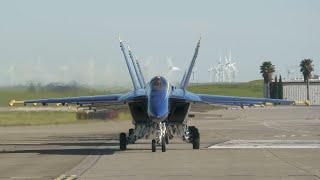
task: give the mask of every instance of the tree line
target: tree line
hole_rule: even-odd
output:
[[[275,79],[276,84],[275,82],[275,87],[270,88],[273,78],[273,74],[275,71],[275,65],[273,65],[271,61],[264,61],[260,67],[260,73],[261,73],[264,80],[264,97],[269,98],[273,98],[282,99],[282,80],[281,75],[279,81],[278,83],[277,81],[277,76]],[[299,63],[300,68],[300,72],[302,73],[304,80],[306,84],[307,98],[308,102],[310,100],[309,83],[310,78],[311,80],[313,70],[314,70],[313,60],[311,59],[304,59]]]

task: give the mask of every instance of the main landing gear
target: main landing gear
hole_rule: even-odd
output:
[[[127,149],[127,140],[126,133],[120,133],[119,139],[120,141],[120,150],[122,150],[123,151]]]
[[[193,149],[199,149],[200,147],[200,134],[198,128],[197,128],[194,126],[190,126],[188,127],[190,142],[192,143],[193,147]]]
[[[136,140],[136,136],[134,134],[134,129],[132,128],[130,128],[128,134],[128,136],[125,135],[127,134],[123,132],[119,134],[121,135],[119,137],[120,145],[120,150],[124,150],[123,151],[127,149],[127,144],[134,144]]]
[[[152,152],[156,152],[156,148],[158,144],[162,146],[161,147],[162,152],[166,152],[166,145],[168,141],[164,138],[159,142],[157,142],[156,139],[153,139],[151,143],[151,146]],[[128,149],[127,148],[128,141],[125,133],[120,133],[119,139],[120,141],[120,150],[124,151]]]
[[[166,127],[164,123],[160,123],[157,127],[156,126],[157,130],[155,133],[155,137],[151,142],[151,148],[152,152],[156,152],[157,146],[161,147],[161,152],[166,152],[166,145],[169,144],[169,135],[167,131]],[[185,134],[183,137],[184,140],[192,144],[193,149],[200,149],[200,134],[198,129],[194,126],[188,126],[186,131],[186,128],[184,128],[184,132]],[[128,137],[125,133],[120,133],[119,139],[120,143],[120,150],[124,151],[127,150],[127,144],[134,144],[135,141],[140,138],[135,136],[135,130],[133,129],[129,129]]]

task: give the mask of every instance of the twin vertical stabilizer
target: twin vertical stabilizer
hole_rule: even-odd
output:
[[[125,59],[129,72],[130,75],[132,80],[133,85],[135,90],[138,89],[145,88],[145,82],[144,77],[141,70],[140,66],[137,60],[133,58],[132,52],[128,46],[128,48],[129,56],[131,60],[132,61],[129,61],[122,41],[119,36],[119,39],[121,50]]]
[[[131,60],[132,61],[129,61],[122,41],[119,36],[119,39],[121,50],[125,59],[129,72],[133,85],[133,86],[135,90],[143,88],[146,86],[144,77],[142,73],[141,68],[137,60],[133,57],[132,52],[129,47],[129,56]],[[193,68],[198,55],[198,50],[199,52],[201,38],[200,38],[195,49],[195,51],[193,57],[187,70],[184,74],[182,79],[180,83],[180,88],[185,90],[189,83]]]
[[[130,48],[128,46],[129,56],[132,62],[136,75],[139,81],[140,86],[141,88],[145,88],[145,82],[140,66],[137,59],[135,59]]]
[[[123,43],[121,39],[120,38],[119,36],[120,47],[122,52],[128,68],[129,72],[133,85],[134,89],[136,90],[141,88],[140,84],[137,78],[136,73],[132,68],[132,65],[128,59]]]
[[[201,38],[200,38],[195,49],[195,51],[192,59],[187,71],[185,73],[181,81],[180,86],[181,89],[185,89],[188,86],[189,82],[192,72],[198,53],[200,45]]]

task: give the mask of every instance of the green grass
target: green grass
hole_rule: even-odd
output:
[[[188,87],[188,90],[195,93],[210,94],[218,95],[235,96],[257,97],[263,97],[263,93],[262,91],[263,87],[263,83],[262,80],[255,80],[257,81],[252,81],[245,83],[215,84],[195,84]]]
[[[52,111],[33,111],[27,112],[15,111],[13,112],[1,112],[0,115],[0,126],[12,126],[35,125],[39,125],[60,124],[83,123],[100,122],[104,121],[102,120],[77,120],[76,117],[76,112],[72,112]],[[122,120],[120,121],[128,120],[132,118],[129,112],[120,112],[118,117],[115,119],[111,119],[114,120]]]
[[[58,112],[46,111],[37,112],[31,111],[33,112],[1,112],[0,115],[0,126],[4,126],[23,125],[35,125],[56,124],[66,124],[68,123],[83,122],[81,121],[76,120],[75,113],[73,112],[64,112],[56,111]]]

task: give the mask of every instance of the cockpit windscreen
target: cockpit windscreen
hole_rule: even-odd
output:
[[[154,78],[153,78],[150,83],[150,87],[152,91],[156,91],[167,90],[168,83],[163,77],[159,76],[158,76]]]

